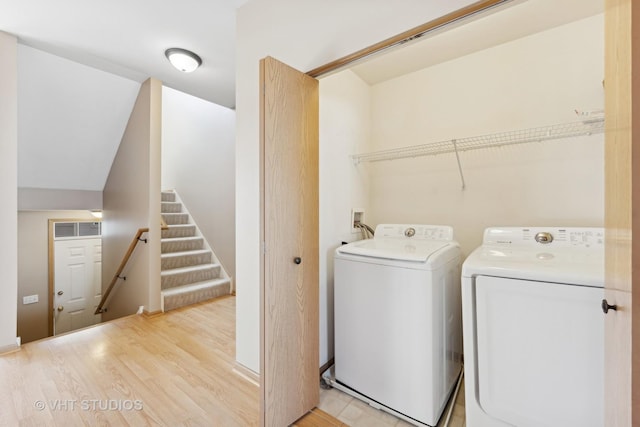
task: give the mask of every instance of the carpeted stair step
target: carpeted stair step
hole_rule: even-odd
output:
[[[179,195],[172,191],[163,191],[161,197],[161,211],[164,221],[167,225],[166,229],[162,230],[161,239],[161,293],[163,311],[171,310],[230,294],[232,290],[233,283],[206,242],[187,210],[181,202]]]
[[[161,202],[175,202],[176,196],[177,195],[173,192],[172,192],[166,191],[168,192],[161,192]]]
[[[165,290],[166,289],[198,282],[207,281],[219,278],[221,268],[219,264],[206,264],[204,265],[194,266],[179,268],[163,271],[161,273],[161,289]]]
[[[229,278],[222,278],[215,280],[207,281],[176,287],[162,291],[163,303],[164,312],[177,308],[193,304],[229,294],[231,293],[231,284]]]
[[[182,203],[178,202],[162,202],[161,205],[161,213],[181,213],[182,211]]]
[[[204,264],[212,264],[212,251],[204,249],[203,250],[187,251],[168,253],[161,254],[161,271],[173,269]]]
[[[196,236],[196,226],[193,224],[175,224],[173,225],[169,225],[167,230],[162,230],[161,236],[163,239],[168,238],[191,237]]]
[[[189,215],[186,213],[163,213],[162,216],[165,221],[168,225],[181,224],[187,224],[189,220]]]
[[[194,236],[195,237],[173,238],[165,238],[161,239],[161,252],[162,254],[174,252],[182,252],[186,251],[199,250],[204,248],[204,241],[202,237]]]

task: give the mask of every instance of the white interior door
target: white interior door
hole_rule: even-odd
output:
[[[95,309],[99,303],[101,296],[101,255],[102,244],[100,238],[91,238],[87,239],[59,240],[55,241],[55,265],[53,306],[54,314],[54,335],[93,325],[101,321],[101,315],[94,315]]]

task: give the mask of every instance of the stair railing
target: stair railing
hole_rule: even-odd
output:
[[[142,241],[146,244],[148,239],[142,239],[142,234],[148,232],[150,228],[139,228],[136,234],[132,240],[127,251],[124,256],[106,291],[102,296],[101,300],[94,313],[95,315],[103,313],[107,311],[107,309],[103,307],[116,284],[119,279],[126,280],[126,276],[121,276],[122,273],[126,266],[138,243]],[[169,228],[163,218],[161,218],[161,229],[165,230]]]

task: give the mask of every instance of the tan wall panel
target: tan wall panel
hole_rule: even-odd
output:
[[[135,313],[141,304],[149,311],[159,310],[160,286],[160,159],[161,107],[161,83],[154,79],[148,79],[142,85],[103,191],[103,291],[109,285],[131,241],[139,228],[155,227],[149,234],[148,244],[139,243],[124,271],[127,281],[120,280],[106,305],[108,309],[103,316],[104,321]]]
[[[74,211],[22,211],[18,213],[18,283],[17,330],[23,344],[49,336],[49,269],[49,236],[48,223],[49,219],[69,218],[90,220],[95,220],[88,210]],[[24,305],[21,298],[34,294],[38,296],[38,303]]]

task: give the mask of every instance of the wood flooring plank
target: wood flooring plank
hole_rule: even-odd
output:
[[[130,316],[105,323],[73,333],[25,344],[19,351],[0,356],[0,426],[32,425],[149,426],[255,426],[259,419],[259,387],[233,372],[235,361],[235,297],[230,296],[173,311],[160,316]],[[134,402],[140,402],[140,408],[133,408]]]
[[[335,418],[331,415],[324,411],[318,408],[314,408],[313,410],[308,413],[303,417],[299,420],[294,423],[293,427],[349,427],[348,425]]]

